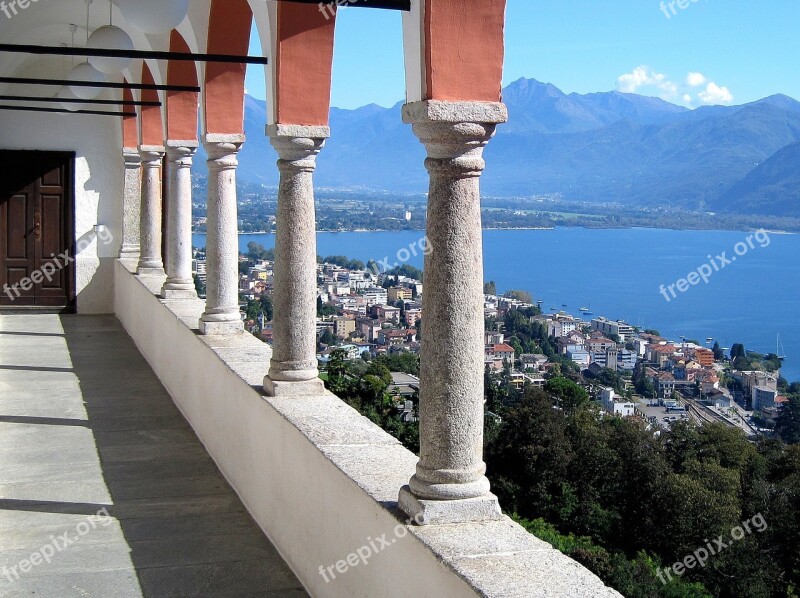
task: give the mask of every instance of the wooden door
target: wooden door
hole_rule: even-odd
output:
[[[69,308],[74,307],[75,294],[73,254],[74,239],[72,183],[74,154],[60,152],[0,151],[0,307],[20,307]]]

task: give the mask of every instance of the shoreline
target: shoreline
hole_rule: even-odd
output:
[[[657,230],[683,232],[730,232],[751,233],[761,230],[770,235],[795,235],[800,233],[791,231],[747,228],[743,229],[695,228],[678,228],[643,226],[609,227],[563,226],[555,227],[483,227],[482,231],[550,231],[562,229],[604,230],[608,231],[621,230]],[[320,229],[315,233],[393,233],[416,232],[425,232],[424,229],[354,229],[334,230]],[[238,236],[275,235],[275,231],[258,231],[244,232],[238,231]],[[207,232],[192,231],[192,235],[207,235]]]

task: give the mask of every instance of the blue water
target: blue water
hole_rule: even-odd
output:
[[[652,229],[596,230],[565,228],[552,230],[484,231],[485,280],[496,280],[498,290],[525,289],[543,301],[545,310],[567,304],[567,310],[578,316],[580,306],[589,306],[595,315],[625,319],[631,324],[659,330],[663,335],[676,340],[682,335],[702,341],[713,336],[724,348],[741,341],[749,351],[775,352],[778,333],[786,359],[782,373],[788,380],[800,379],[800,236],[772,234],[766,239],[752,239],[754,247],[719,271],[682,293],[675,289],[677,297],[667,301],[659,291],[660,285],[670,286],[724,251],[732,259],[737,242],[745,242],[749,233],[724,231],[680,231]],[[363,261],[388,259],[390,266],[407,257],[410,264],[422,268],[424,256],[419,247],[423,232],[396,232],[318,233],[319,255],[343,255]],[[274,235],[241,235],[240,246],[243,251],[251,240],[273,248]],[[205,237],[195,234],[194,245],[205,246]]]

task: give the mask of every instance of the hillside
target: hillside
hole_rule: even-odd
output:
[[[621,93],[565,94],[553,85],[522,78],[504,89],[504,100],[509,107],[510,122],[501,126],[486,151],[487,169],[482,181],[484,194],[501,197],[555,194],[572,201],[609,202],[640,206],[668,205],[693,209],[800,217],[797,176],[800,171],[800,103],[781,94],[740,106],[711,106],[690,110],[656,98]],[[426,191],[428,179],[423,165],[424,149],[400,117],[401,102],[390,108],[371,105],[354,110],[331,109],[332,136],[318,159],[317,186],[405,193]],[[240,179],[272,186],[277,185],[276,156],[264,134],[265,104],[248,96],[245,109],[245,126],[248,140],[240,156]]]

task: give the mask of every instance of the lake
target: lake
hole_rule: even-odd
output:
[[[681,335],[704,342],[708,336],[717,339],[724,348],[741,341],[749,351],[775,352],[779,334],[782,352],[787,356],[781,375],[792,381],[800,377],[800,236],[771,233],[748,238],[751,233],[724,231],[683,231],[652,229],[601,229],[561,228],[553,230],[484,230],[485,280],[495,280],[498,290],[520,289],[530,291],[536,299],[542,299],[544,310],[556,307],[580,316],[579,307],[588,306],[595,315],[603,315],[611,319],[623,319],[636,326],[656,329],[669,338],[678,340]],[[402,260],[421,268],[423,264],[424,233],[418,231],[318,233],[318,253],[323,256],[343,255],[367,262],[370,258],[393,266]],[[274,247],[274,236],[269,234],[240,235],[241,251],[253,240],[267,248]],[[691,277],[699,284],[677,286],[679,280],[699,270],[709,282],[705,283],[698,274]],[[193,235],[195,246],[205,246],[205,235]]]

